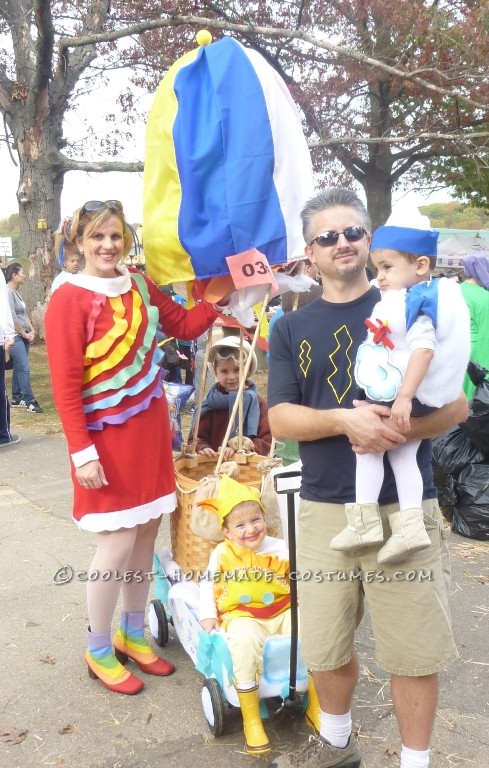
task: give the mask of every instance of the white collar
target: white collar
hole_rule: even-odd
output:
[[[131,290],[131,279],[130,274],[126,267],[122,265],[118,265],[116,269],[119,274],[115,277],[109,278],[98,277],[79,273],[73,274],[69,282],[79,287],[89,290],[93,292],[102,294],[108,297],[116,297]]]

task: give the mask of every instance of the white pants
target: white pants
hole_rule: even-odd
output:
[[[237,687],[243,686],[247,687],[251,683],[257,680],[263,669],[263,647],[266,638],[275,635],[291,635],[291,611],[288,609],[277,616],[267,619],[258,619],[246,617],[236,617],[227,624],[226,633],[229,647],[233,662],[234,678]]]

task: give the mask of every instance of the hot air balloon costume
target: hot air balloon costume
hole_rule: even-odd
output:
[[[252,250],[261,255],[270,269],[305,257],[299,212],[313,190],[312,165],[298,110],[283,80],[261,55],[227,36],[211,45],[209,35],[202,45],[179,58],[161,81],[148,117],[144,185],[143,244],[148,274],[159,284],[186,283],[188,297],[194,292],[214,302],[234,288],[227,259]],[[249,308],[265,298],[268,284],[266,276],[263,284],[253,285],[246,297]],[[192,432],[197,435],[203,391],[198,397]],[[234,411],[230,416],[230,423],[234,423],[242,392],[238,390]],[[241,300],[233,302],[243,289],[232,293],[229,305],[234,308]],[[258,327],[263,319],[266,302],[262,302]],[[257,339],[258,329],[250,347],[253,352]],[[241,374],[244,382],[248,371],[244,365]],[[206,34],[200,33],[196,37],[202,41]],[[306,277],[308,289],[313,281]]]
[[[237,287],[236,276],[231,277],[228,259],[248,252],[260,255],[270,270],[305,257],[299,212],[313,192],[312,166],[298,111],[283,80],[261,55],[226,36],[211,45],[209,33],[201,32],[197,36],[200,47],[185,54],[172,66],[160,84],[148,119],[144,184],[143,243],[148,273],[160,284],[187,283],[187,295],[198,295],[213,301]],[[220,635],[196,631],[190,584],[175,583],[170,589],[169,600],[178,635],[200,671],[204,673],[203,704],[211,730],[217,736],[222,732],[222,689],[231,702],[238,706],[229,651]],[[175,461],[178,484],[185,487],[172,523],[172,542],[177,568],[205,569],[212,542],[192,539],[187,554],[181,538],[193,536],[186,515],[192,490],[209,470],[209,459],[202,470],[183,456]],[[262,270],[265,277],[248,288],[233,291],[228,305],[243,326],[243,312],[262,302],[257,328],[246,364],[242,368],[240,385],[244,386],[271,285],[276,293],[294,288],[289,282],[281,283],[282,276]],[[247,750],[255,754],[266,753],[270,745],[256,724],[246,729]],[[242,477],[242,471],[250,468],[239,463],[239,480],[255,485],[261,478]],[[198,405],[193,429],[197,432],[200,412]],[[157,605],[154,618],[161,617],[161,605]],[[180,516],[183,524],[176,531],[175,522]],[[288,601],[287,588],[279,598]],[[302,290],[307,290],[312,282],[308,278]],[[237,407],[243,390],[239,389],[236,398]],[[215,471],[220,471],[222,450]],[[159,638],[163,622],[157,621]],[[228,423],[234,423],[235,409]],[[302,692],[308,681],[302,678]],[[190,594],[181,600],[184,591]]]

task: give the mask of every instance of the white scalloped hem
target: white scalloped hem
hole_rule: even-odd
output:
[[[79,522],[73,518],[75,523],[80,529],[95,532],[115,531],[121,528],[131,528],[157,518],[163,514],[172,513],[176,506],[176,495],[174,492],[142,505],[129,509],[119,511],[98,513],[85,514]]]

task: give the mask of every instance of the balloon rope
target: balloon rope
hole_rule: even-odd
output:
[[[224,457],[224,452],[228,442],[236,416],[239,405],[245,386],[248,374],[251,364],[254,350],[256,346],[261,327],[261,324],[270,298],[271,286],[269,285],[264,299],[259,317],[251,344],[251,348],[249,354],[242,372],[236,399],[232,411],[225,436],[222,443],[215,472],[218,473],[222,464]]]
[[[238,451],[242,450],[243,442],[243,399],[241,396],[239,399],[238,422]],[[240,329],[240,338],[239,361],[239,370],[241,371],[243,366],[244,354],[244,347],[243,340],[244,338],[242,329]],[[252,355],[252,352],[249,353]]]
[[[198,431],[202,406],[207,378],[207,372],[211,346],[212,346],[213,328],[211,327],[208,332],[208,337],[206,343],[202,368],[202,372],[197,395],[197,401],[195,407],[195,413],[192,422],[193,423],[192,438],[188,446],[184,449],[184,453],[192,455],[195,454],[197,441]]]

